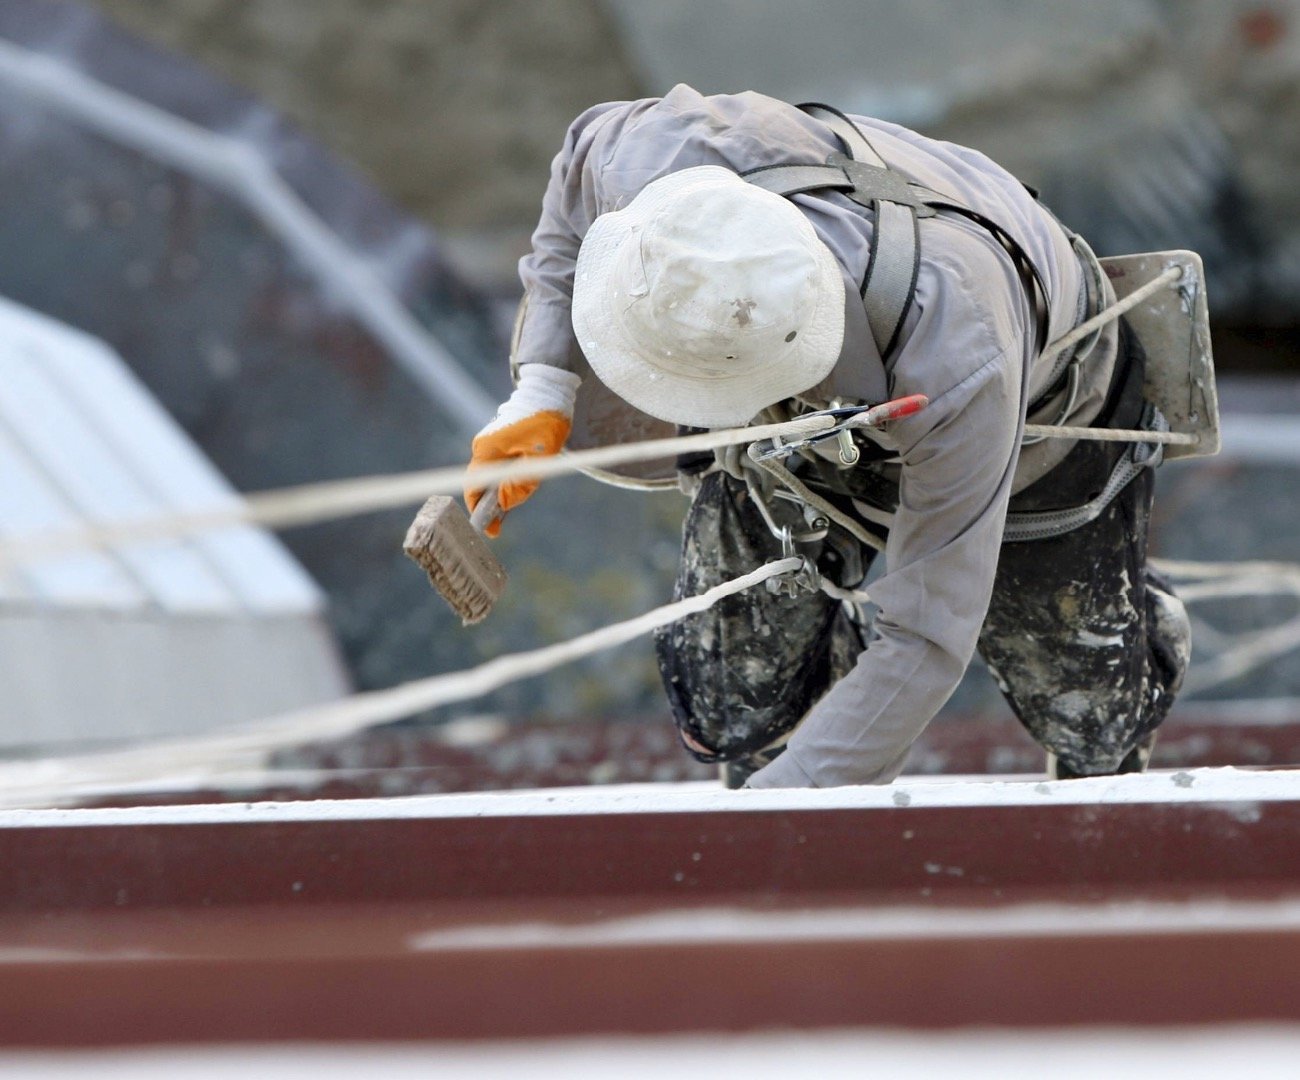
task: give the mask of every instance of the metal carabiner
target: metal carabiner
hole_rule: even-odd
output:
[[[926,395],[914,394],[874,405],[829,408],[807,416],[825,416],[836,420],[835,425],[825,430],[788,441],[773,438],[752,444],[750,455],[757,461],[786,456],[793,452],[832,438],[838,440],[840,460],[847,466],[859,461],[860,453],[852,440],[851,430],[874,428],[886,422],[903,418],[917,413],[929,403]]]
[[[765,585],[770,593],[794,598],[803,593],[821,591],[821,576],[815,564],[809,556],[798,553],[795,546],[795,539],[789,526],[782,526],[780,533],[782,548],[782,559],[796,557],[802,562],[798,569],[766,579]]]

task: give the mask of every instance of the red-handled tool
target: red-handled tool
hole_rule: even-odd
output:
[[[871,406],[840,407],[806,415],[801,420],[817,416],[830,417],[835,421],[834,425],[826,429],[788,441],[773,438],[753,444],[748,454],[757,461],[785,456],[794,451],[830,439],[839,439],[842,449],[842,459],[845,464],[851,464],[858,459],[852,448],[851,430],[877,427],[883,423],[915,414],[929,404],[928,396],[921,394],[914,394]]]
[[[913,394],[881,403],[869,408],[857,418],[850,421],[849,427],[873,427],[885,422],[913,415],[928,405],[929,399],[925,394]]]

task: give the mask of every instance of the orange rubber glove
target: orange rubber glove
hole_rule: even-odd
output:
[[[571,431],[573,410],[580,376],[539,362],[521,365],[518,383],[510,398],[500,406],[495,417],[472,441],[470,469],[514,459],[557,454],[563,447]],[[498,537],[504,514],[526,501],[538,488],[539,480],[512,480],[500,484],[497,495],[499,514],[484,530],[489,537]],[[472,513],[486,490],[473,487],[467,480],[464,493],[466,504]]]

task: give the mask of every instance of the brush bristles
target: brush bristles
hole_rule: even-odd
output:
[[[466,625],[477,623],[485,617],[503,592],[508,580],[504,568],[488,548],[485,540],[473,527],[458,503],[449,496],[434,496],[427,501],[409,528],[404,544],[404,552],[426,572],[431,583]]]
[[[445,565],[435,560],[420,563],[426,571],[429,581],[461,618],[464,625],[472,625],[482,620],[492,608],[499,594],[484,586],[469,573],[464,566],[455,563]]]

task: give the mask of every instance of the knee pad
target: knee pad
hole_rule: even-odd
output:
[[[723,763],[740,760],[755,760],[759,767],[778,756],[797,727],[797,723],[778,733],[764,732],[756,739],[753,734],[744,739],[725,740],[721,747],[705,745],[699,733],[679,721],[676,725],[679,738],[684,748],[695,759],[706,764]]]

